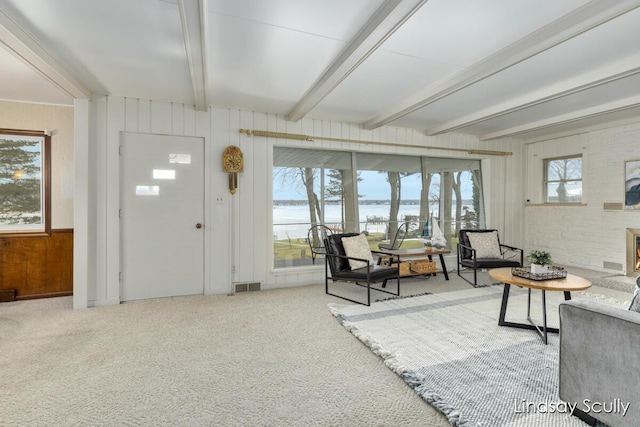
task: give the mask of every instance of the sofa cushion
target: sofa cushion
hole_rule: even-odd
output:
[[[629,310],[633,311],[640,312],[640,277],[638,277],[636,282],[636,286],[633,298],[629,307]]]
[[[352,237],[343,237],[342,242],[345,252],[348,257],[351,257],[369,260],[370,265],[374,265],[374,261],[368,241],[364,234],[360,234]],[[368,266],[366,262],[353,259],[349,259],[349,264],[352,270]]]
[[[476,249],[476,258],[501,258],[502,256],[500,249],[497,232],[496,230],[491,232],[467,232],[467,234],[471,248]]]

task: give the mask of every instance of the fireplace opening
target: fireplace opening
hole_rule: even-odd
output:
[[[635,229],[629,228],[626,230],[627,236],[627,248],[626,252],[627,256],[627,276],[638,276],[640,273],[640,229]]]
[[[640,270],[640,236],[636,235],[635,238],[635,248],[636,246],[635,255],[635,267],[634,271],[639,272]]]

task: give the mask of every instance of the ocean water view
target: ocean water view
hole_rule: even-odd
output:
[[[274,240],[306,238],[310,227],[309,220],[309,205],[275,204],[273,212]],[[359,219],[361,231],[367,231],[371,233],[385,233],[391,205],[387,204],[359,204]],[[328,204],[325,208],[325,225],[341,224],[341,206]],[[401,204],[399,208],[398,220],[402,221],[407,216],[420,216],[420,206],[416,204]],[[431,214],[438,216],[438,206],[431,206]],[[370,220],[375,217],[382,218],[382,222],[374,222]],[[455,218],[455,203],[452,207],[452,214]],[[471,209],[471,205],[465,204],[467,206]]]

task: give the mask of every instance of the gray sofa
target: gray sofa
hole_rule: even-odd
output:
[[[640,426],[640,313],[610,306],[590,300],[576,300],[562,303],[560,309],[559,398],[570,404],[578,402],[579,413],[573,413],[591,424],[598,420],[612,427]]]

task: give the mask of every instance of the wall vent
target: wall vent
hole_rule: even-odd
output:
[[[261,283],[259,282],[244,282],[242,283],[236,283],[234,284],[234,288],[236,293],[241,292],[253,291],[257,291],[261,290]]]
[[[4,289],[0,290],[0,302],[11,302],[16,300],[16,289]]]
[[[610,270],[620,271],[624,271],[624,267],[623,264],[613,262],[603,261],[603,268]]]
[[[603,205],[603,210],[623,210],[623,204],[618,202],[604,202]]]

